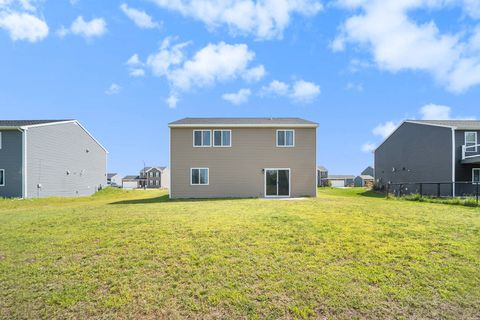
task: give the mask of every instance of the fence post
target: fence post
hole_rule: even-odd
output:
[[[420,183],[419,189],[420,197],[423,197],[423,183]]]
[[[386,184],[386,188],[385,186],[386,193],[386,197],[388,200],[389,196],[389,185],[391,184],[387,183]]]
[[[399,198],[403,197],[402,196],[402,192],[403,184],[400,184],[399,187]]]
[[[439,182],[437,185],[437,197],[440,198],[441,192],[441,185]]]
[[[479,203],[479,186],[480,182],[477,182],[476,187],[476,200],[478,206]]]

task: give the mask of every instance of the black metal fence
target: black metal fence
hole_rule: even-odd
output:
[[[457,197],[466,198],[475,198],[478,205],[479,202],[480,192],[480,183],[466,182],[419,182],[417,183],[389,183],[385,185],[385,192],[386,196],[393,195],[399,197],[416,194],[421,197],[448,198],[453,198]]]

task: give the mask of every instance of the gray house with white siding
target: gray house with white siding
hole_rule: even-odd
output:
[[[375,150],[375,177],[377,186],[383,188],[389,183],[404,184],[408,190],[402,190],[408,192],[418,192],[417,187],[420,183],[443,183],[440,195],[467,195],[475,192],[476,184],[480,182],[480,146],[478,139],[480,132],[480,121],[452,120],[406,120]],[[436,185],[424,185],[422,192],[428,194],[437,194],[438,190]]]
[[[85,196],[93,194],[102,187],[106,186],[106,171],[107,151],[77,120],[0,120],[0,198],[36,198],[54,196]]]

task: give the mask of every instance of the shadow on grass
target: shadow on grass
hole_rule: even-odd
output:
[[[365,197],[376,198],[385,198],[385,195],[386,194],[371,190],[369,190],[358,194]]]
[[[118,205],[141,204],[150,204],[159,203],[190,202],[194,202],[217,201],[240,200],[240,198],[215,198],[193,199],[169,199],[169,195],[164,195],[152,198],[134,199],[128,200],[124,200],[108,203],[114,205]]]

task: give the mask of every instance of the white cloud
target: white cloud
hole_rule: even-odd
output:
[[[319,86],[314,83],[305,81],[304,80],[300,80],[295,82],[293,86],[293,90],[290,97],[299,102],[307,103],[311,102],[319,95],[321,91]]]
[[[159,23],[155,22],[150,15],[149,15],[144,11],[139,10],[134,8],[130,8],[126,3],[122,3],[124,4],[121,4],[120,8],[125,15],[129,18],[139,27],[145,29],[151,29],[156,28],[160,26]]]
[[[424,106],[420,109],[420,113],[422,117],[422,119],[429,120],[446,120],[450,119],[451,109],[450,107],[441,105],[431,104],[429,104]]]
[[[222,95],[222,98],[227,101],[235,105],[239,105],[244,103],[247,102],[251,94],[251,90],[249,89],[240,89],[238,92],[234,93],[226,93]]]
[[[148,56],[146,64],[150,67],[154,75],[159,76],[165,76],[169,73],[172,66],[178,65],[184,61],[184,54],[182,50],[190,43],[186,42],[171,46],[171,38],[167,38],[163,40],[163,41],[158,52],[154,54]]]
[[[322,4],[317,0],[268,0],[264,1],[242,0],[230,0],[226,1],[214,0],[153,0],[157,5],[164,8],[178,12],[185,16],[191,17],[204,23],[211,29],[225,24],[233,34],[253,34],[259,39],[268,39],[281,37],[285,28],[289,25],[292,15],[312,16],[319,12],[322,8]]]
[[[397,127],[398,125],[391,121],[388,121],[388,122],[381,124],[376,127],[372,130],[372,132],[374,135],[379,136],[384,139],[388,137]]]
[[[129,65],[133,66],[141,64],[141,62],[138,54],[134,54],[127,60],[126,64]]]
[[[110,95],[112,95],[119,94],[121,90],[121,86],[113,82],[107,90],[105,90],[105,94]]]
[[[363,92],[364,88],[362,84],[360,83],[349,82],[346,87],[347,90],[352,91],[359,92]]]
[[[273,80],[268,86],[264,86],[261,91],[261,95],[270,95],[285,96],[291,99],[296,102],[303,103],[310,103],[317,98],[321,91],[319,86],[315,83],[302,80],[295,81],[292,85],[277,80]]]
[[[13,41],[22,40],[32,42],[36,42],[42,40],[48,36],[49,30],[47,23],[43,20],[29,13],[25,13],[11,12],[6,11],[4,12],[0,10],[0,28],[4,29],[8,32],[10,37]]]
[[[171,94],[166,100],[166,102],[170,109],[171,108],[176,108],[177,105],[179,101],[179,99],[176,94]]]
[[[139,68],[135,68],[130,70],[129,75],[133,77],[141,77],[145,76],[145,71],[143,69]]]
[[[287,84],[283,82],[277,80],[273,80],[269,85],[262,88],[262,92],[268,94],[272,94],[280,96],[286,96],[289,94],[290,86]]]
[[[261,80],[265,75],[266,73],[265,69],[263,65],[259,65],[259,66],[249,69],[241,76],[248,82],[257,82]]]
[[[367,153],[371,153],[376,149],[376,145],[372,143],[366,142],[368,143],[364,143],[361,147],[362,152]]]
[[[344,8],[358,12],[348,18],[342,26],[340,33],[331,46],[336,51],[344,49],[347,43],[354,43],[370,50],[377,67],[381,69],[396,72],[404,70],[423,71],[431,74],[437,82],[454,92],[462,92],[473,86],[480,84],[480,57],[479,50],[471,50],[476,33],[464,28],[457,34],[452,34],[440,31],[433,20],[425,23],[419,23],[410,18],[408,14],[412,11],[427,10],[441,10],[447,6],[460,5],[469,16],[480,17],[480,6],[477,0],[351,0],[338,0],[337,3]]]
[[[89,21],[85,21],[83,17],[79,16],[71,24],[70,28],[66,28],[62,26],[57,32],[57,36],[63,37],[69,34],[79,35],[84,37],[88,39],[95,37],[99,37],[103,35],[107,32],[107,24],[103,18],[95,18]]]

